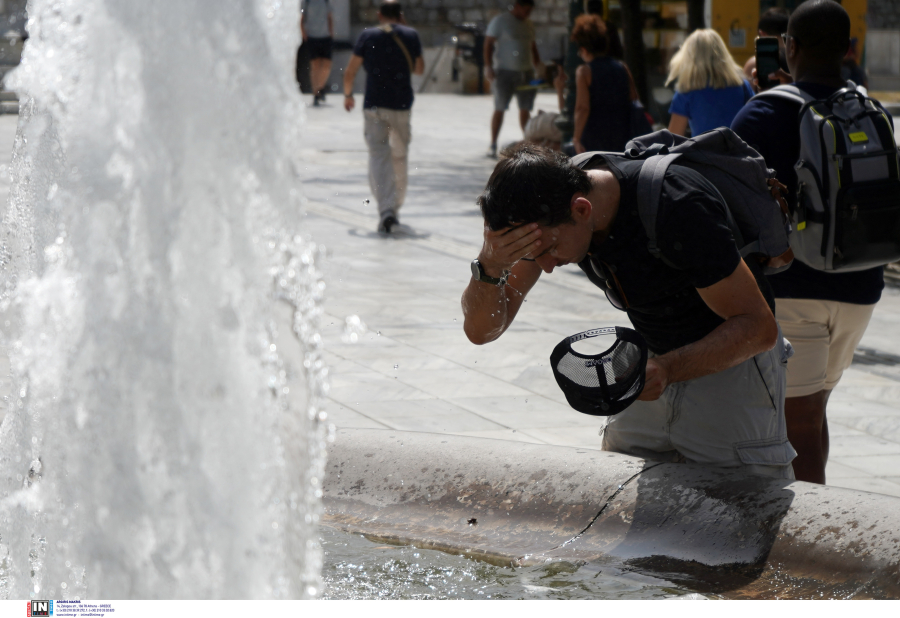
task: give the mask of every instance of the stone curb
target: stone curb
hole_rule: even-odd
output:
[[[733,598],[900,598],[900,498],[794,481],[782,481],[688,464],[662,464],[602,451],[446,435],[370,429],[341,429],[329,449],[324,491],[323,524],[380,541],[435,549],[510,566],[556,561],[612,561],[634,570],[656,574],[685,587]]]

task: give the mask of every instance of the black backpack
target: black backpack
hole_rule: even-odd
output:
[[[593,158],[610,154],[643,161],[638,182],[638,211],[648,239],[648,251],[671,266],[657,247],[657,216],[663,181],[667,168],[674,163],[690,168],[700,173],[714,185],[728,209],[729,224],[742,257],[752,256],[762,263],[767,275],[787,269],[793,259],[788,236],[790,232],[788,208],[782,194],[785,187],[775,179],[774,171],[768,168],[763,157],[728,128],[722,127],[689,139],[663,130],[634,139],[628,143],[624,154],[595,152],[585,153],[571,158],[572,165],[583,167]]]

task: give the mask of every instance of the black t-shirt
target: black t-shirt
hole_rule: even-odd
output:
[[[731,129],[764,157],[768,165],[776,171],[776,176],[788,189],[788,204],[793,208],[796,203],[797,180],[794,165],[800,156],[799,105],[786,100],[767,97],[755,99],[747,103],[737,115],[732,124]],[[786,271],[768,277],[776,298],[793,298],[827,300],[857,304],[874,304],[880,299],[884,284],[882,267],[860,271],[835,273],[816,270],[796,259]],[[824,99],[836,92],[838,88],[817,84],[800,82],[793,84],[817,99]]]
[[[411,75],[410,63],[392,34],[378,27],[365,30],[361,33],[352,53],[363,58],[363,66],[367,73],[364,108],[380,107],[397,110],[406,110],[411,108],[414,97],[410,81]],[[400,24],[393,24],[393,32],[406,47],[413,65],[422,54],[421,44],[417,32],[413,29]]]
[[[589,256],[578,265],[596,285],[606,289],[606,283],[595,272],[592,260],[601,263],[614,277],[627,303],[627,313],[636,330],[644,336],[651,351],[661,354],[702,339],[724,321],[704,303],[697,290],[717,283],[733,273],[742,260],[727,222],[726,207],[710,182],[694,170],[675,164],[669,167],[664,180],[657,218],[657,243],[663,255],[675,268],[650,253],[647,247],[648,240],[638,212],[637,187],[641,162],[614,156],[606,156],[607,165],[619,181],[621,192],[619,207],[608,238],[592,245]],[[751,268],[770,307],[775,306],[768,286],[758,269]],[[595,159],[584,166],[586,170],[602,163]]]

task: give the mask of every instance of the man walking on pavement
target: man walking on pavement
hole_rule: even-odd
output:
[[[363,107],[364,117],[364,133],[369,151],[369,184],[377,202],[380,218],[378,232],[388,233],[399,223],[398,212],[404,201],[407,187],[408,147],[411,137],[411,108],[414,97],[411,81],[411,74],[421,75],[425,72],[421,45],[417,32],[406,25],[400,3],[395,0],[384,0],[379,9],[379,26],[364,30],[360,35],[344,74],[344,107],[349,112],[354,108],[353,83],[360,66],[364,67],[367,75]]]
[[[768,277],[776,299],[776,318],[796,352],[788,365],[785,410],[789,440],[798,453],[793,466],[798,480],[824,484],[829,445],[826,406],[831,393],[852,361],[854,352],[866,329],[884,287],[882,266],[851,272],[830,272],[814,269],[797,257],[787,271]],[[790,75],[780,72],[769,77],[786,81],[792,77],[797,88],[816,99],[825,99],[848,85],[841,76],[842,62],[850,42],[850,20],[845,10],[833,0],[810,0],[798,7],[790,19],[785,37],[786,54]],[[788,189],[787,193],[791,208],[796,209],[798,179],[795,170],[801,151],[799,104],[781,98],[759,95],[746,104],[733,121],[731,129],[762,155]]]
[[[325,98],[325,86],[331,71],[332,59],[333,25],[332,9],[330,0],[302,0],[300,28],[303,41],[309,48],[312,89],[314,94],[313,105],[318,106]]]
[[[494,110],[491,122],[491,143],[488,153],[488,157],[497,158],[497,141],[505,113],[514,93],[519,107],[519,121],[523,131],[529,119],[537,91],[533,88],[527,88],[534,77],[534,68],[543,76],[543,68],[535,41],[535,27],[529,18],[534,6],[534,0],[516,0],[507,13],[503,13],[493,18],[487,27],[484,46],[485,75],[492,85],[494,100]]]

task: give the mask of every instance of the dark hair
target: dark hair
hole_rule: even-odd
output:
[[[758,22],[758,30],[763,32],[771,36],[777,36],[787,32],[788,24],[791,15],[787,9],[779,7],[773,7],[762,13]]]
[[[529,6],[533,7],[535,4],[534,0],[515,0],[515,4],[517,4],[523,6]]]
[[[789,22],[788,33],[795,38],[800,48],[806,52],[806,57],[819,65],[839,67],[849,47],[850,33],[850,19],[844,8],[833,0],[807,0],[794,11]]]
[[[390,19],[398,20],[401,18],[402,10],[401,4],[396,0],[383,0],[379,7],[379,13],[384,17]]]
[[[588,175],[583,169],[572,166],[565,155],[537,145],[524,143],[497,164],[483,193],[476,199],[488,228],[496,231],[510,226],[536,222],[550,227],[571,221],[571,200],[575,193],[588,194],[593,186]]]
[[[602,19],[598,15],[586,14],[582,14],[577,17],[574,23],[571,34],[571,41],[584,48],[590,53],[596,55],[606,54],[608,46],[608,40],[606,26]]]

